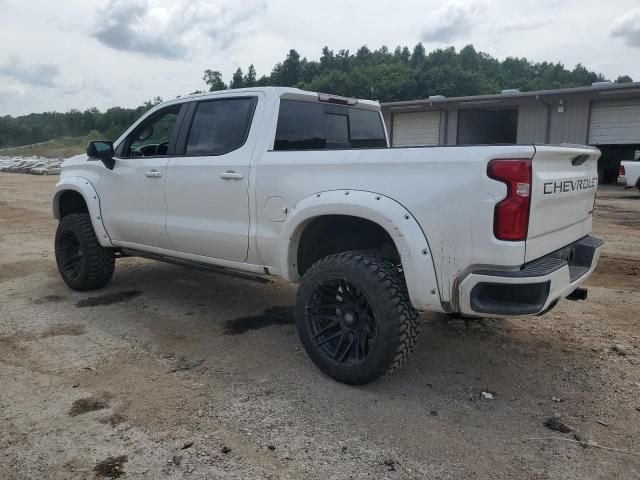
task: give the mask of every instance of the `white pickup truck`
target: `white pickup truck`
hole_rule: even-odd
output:
[[[625,188],[637,188],[640,192],[640,159],[635,161],[622,161],[619,169],[618,184],[621,184],[625,186]]]
[[[595,268],[602,242],[591,235],[599,150],[588,147],[530,145],[390,148],[378,103],[292,89],[267,87],[200,94],[166,102],[150,110],[115,142],[90,142],[86,154],[66,160],[53,197],[53,212],[59,223],[55,240],[56,261],[63,280],[74,290],[103,288],[111,280],[116,257],[139,256],[261,278],[276,276],[299,285],[295,309],[298,331],[305,349],[319,368],[333,378],[352,385],[369,382],[400,367],[416,344],[418,311],[434,311],[480,317],[534,316],[550,309],[562,298],[584,299],[587,291],[579,287]]]

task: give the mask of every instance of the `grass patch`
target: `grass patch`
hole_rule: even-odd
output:
[[[45,142],[26,146],[14,147],[0,149],[0,156],[10,156],[23,157],[38,156],[46,158],[58,158],[65,159],[86,152],[87,143],[92,140],[101,139],[103,136],[97,132],[91,132],[90,135],[77,137],[61,137]]]

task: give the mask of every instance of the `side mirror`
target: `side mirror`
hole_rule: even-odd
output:
[[[88,143],[87,150],[87,155],[90,159],[94,159],[101,160],[107,169],[112,170],[115,164],[114,155],[113,142],[109,141],[104,141],[100,140],[98,141],[92,141]]]

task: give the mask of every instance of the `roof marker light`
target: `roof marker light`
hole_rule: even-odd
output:
[[[358,102],[358,100],[354,98],[338,96],[321,93],[319,93],[318,96],[319,101],[324,102],[337,104],[344,105],[355,106]]]

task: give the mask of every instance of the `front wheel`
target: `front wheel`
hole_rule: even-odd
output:
[[[409,300],[403,276],[395,265],[378,257],[354,252],[345,252],[326,257],[316,262],[305,274],[298,289],[296,305],[296,319],[298,331],[304,347],[313,362],[327,375],[340,382],[356,385],[369,383],[386,374],[390,374],[402,366],[415,346],[418,332],[418,315]]]
[[[59,222],[55,239],[55,252],[58,269],[65,283],[74,290],[83,291],[97,289],[106,286],[112,277],[115,266],[115,255],[113,249],[102,247],[97,239],[88,214],[71,214],[66,216]]]

